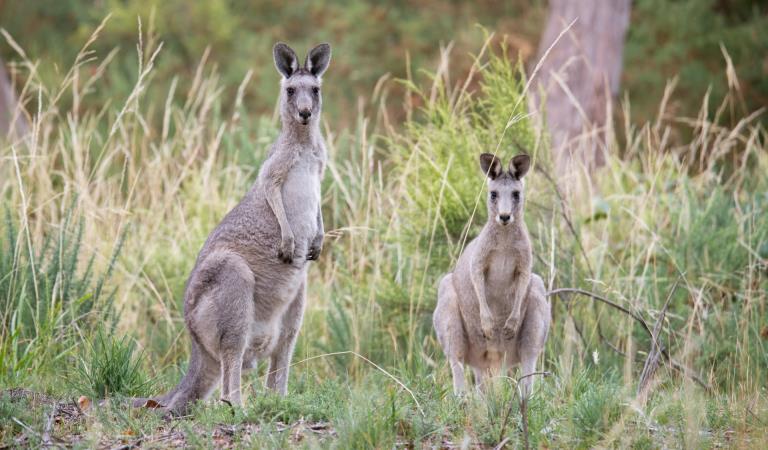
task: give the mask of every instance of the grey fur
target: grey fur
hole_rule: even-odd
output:
[[[531,165],[528,155],[518,155],[510,162],[508,171],[504,171],[500,160],[491,154],[481,154],[480,168],[488,178],[488,221],[477,238],[469,243],[460,257],[454,271],[445,275],[439,283],[437,304],[433,317],[433,323],[437,336],[451,367],[455,392],[458,396],[465,390],[464,365],[469,365],[474,371],[476,383],[479,387],[488,375],[504,367],[511,368],[519,364],[524,375],[534,372],[537,359],[544,347],[551,321],[549,304],[542,279],[531,272],[532,264],[532,250],[527,230],[523,220],[524,184],[522,180]],[[530,394],[533,378],[527,376],[522,382],[523,395]]]
[[[266,386],[284,395],[287,389],[288,370],[304,311],[308,260],[317,259],[321,251],[324,233],[321,210],[320,184],[326,164],[326,151],[319,125],[321,108],[320,79],[307,68],[299,68],[295,54],[286,44],[278,43],[274,48],[275,65],[284,76],[281,82],[280,107],[282,130],[260,170],[257,181],[242,200],[211,233],[200,252],[186,287],[184,301],[184,319],[192,341],[191,355],[188,371],[176,388],[155,400],[174,414],[184,413],[191,402],[208,397],[220,380],[222,399],[241,406],[241,372],[254,367],[258,359],[270,358]],[[312,51],[322,53],[325,68],[330,59],[330,47],[325,43]],[[146,399],[137,399],[136,405],[144,404]]]

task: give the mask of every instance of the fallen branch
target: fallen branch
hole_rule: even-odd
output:
[[[624,313],[632,318],[641,325],[643,329],[655,343],[654,333],[642,317],[626,308],[599,295],[579,288],[558,288],[547,293],[547,297],[555,295],[562,296],[562,294],[570,293],[579,294],[596,300]],[[698,384],[708,392],[712,392],[713,388],[691,369],[676,361],[671,357],[666,349],[661,348],[660,353],[672,368],[686,376]],[[564,300],[568,301],[571,299],[566,297]]]

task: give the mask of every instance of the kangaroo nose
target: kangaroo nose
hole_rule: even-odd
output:
[[[509,222],[510,218],[510,215],[508,214],[501,214],[500,216],[499,214],[499,219],[504,223],[505,223]]]
[[[303,110],[299,112],[299,114],[302,119],[307,120],[311,115],[311,111],[307,110]]]

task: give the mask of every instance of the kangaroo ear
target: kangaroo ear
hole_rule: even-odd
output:
[[[522,179],[526,174],[529,170],[530,166],[530,159],[529,155],[525,154],[521,154],[513,157],[509,164],[509,171],[512,176],[516,179]]]
[[[479,158],[480,164],[481,169],[485,175],[492,180],[500,176],[502,172],[501,167],[501,161],[495,156],[491,154],[487,153],[482,153]]]
[[[288,78],[299,69],[298,58],[294,50],[284,43],[278,41],[273,48],[273,55],[276,68],[285,78]]]
[[[328,67],[331,57],[331,48],[329,44],[323,43],[313,48],[306,57],[304,65],[306,69],[316,77],[320,78]]]

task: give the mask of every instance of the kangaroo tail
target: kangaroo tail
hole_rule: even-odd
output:
[[[161,408],[166,409],[175,414],[184,414],[189,403],[205,396],[206,392],[201,392],[200,385],[200,375],[204,371],[201,351],[197,344],[193,338],[188,370],[182,378],[178,385],[166,393],[159,396],[146,398],[142,397],[132,398],[132,406],[138,408]]]

